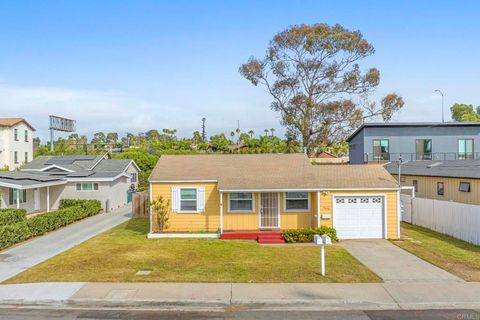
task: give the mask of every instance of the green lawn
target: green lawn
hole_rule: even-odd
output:
[[[480,247],[431,230],[423,227],[402,223],[401,232],[403,240],[397,241],[391,241],[396,245],[425,260],[468,281],[480,281]]]
[[[314,246],[259,246],[255,241],[224,241],[216,239],[146,239],[148,220],[134,219],[115,228],[34,267],[8,280],[7,283],[62,281],[109,282],[133,282],[137,281],[158,282],[381,282],[379,278],[342,248],[334,245],[326,249],[326,278],[319,275],[319,248]],[[134,275],[138,270],[152,270],[152,274],[145,276]]]

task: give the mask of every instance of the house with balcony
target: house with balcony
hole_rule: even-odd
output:
[[[349,158],[351,164],[356,164],[397,161],[401,159],[405,161],[426,160],[441,161],[456,160],[472,160],[480,158],[480,122],[448,122],[444,123],[432,122],[395,122],[393,123],[365,123],[350,135],[347,141],[349,145]]]

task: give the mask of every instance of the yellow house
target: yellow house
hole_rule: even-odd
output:
[[[150,177],[150,198],[154,200],[161,197],[169,202],[169,218],[166,230],[159,230],[157,217],[154,212],[150,212],[150,237],[164,237],[169,234],[184,236],[202,235],[206,232],[218,232],[222,238],[227,238],[229,233],[242,231],[251,232],[331,226],[335,228],[340,239],[363,238],[398,238],[400,234],[399,227],[399,189],[396,181],[381,165],[313,165],[305,154],[236,154],[232,155],[166,155],[161,157]]]

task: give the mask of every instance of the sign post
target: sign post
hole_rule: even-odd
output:
[[[325,277],[325,247],[326,245],[330,245],[332,244],[331,239],[329,236],[325,235],[319,236],[321,235],[314,235],[314,242],[315,244],[320,246],[320,262],[321,268],[320,266],[321,275]]]

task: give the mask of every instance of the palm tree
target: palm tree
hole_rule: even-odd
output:
[[[255,131],[252,130],[248,131],[248,133],[249,134],[251,138],[253,138],[254,132]]]
[[[270,129],[271,133],[272,138],[274,135],[274,133],[275,129],[273,128]]]
[[[268,134],[269,130],[267,129],[264,130],[266,137]]]

